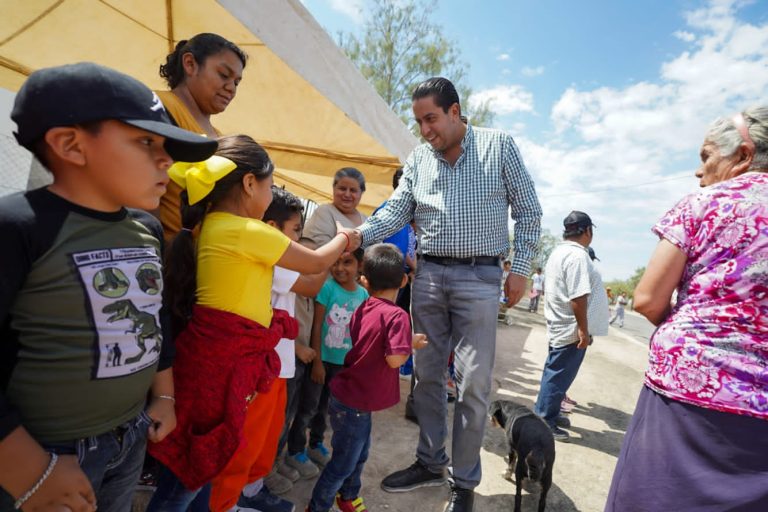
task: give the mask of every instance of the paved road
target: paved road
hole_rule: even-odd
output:
[[[625,314],[624,328],[619,328],[617,322],[614,323],[612,327],[623,334],[628,336],[643,344],[647,345],[654,330],[655,330],[655,326],[644,317],[634,312],[626,311]]]
[[[647,319],[639,314],[628,310],[625,310],[625,322],[623,328],[619,328],[617,322],[612,326],[617,330],[612,334],[625,335],[645,345],[649,343],[650,338],[655,328]],[[543,310],[544,306],[542,301],[539,306],[539,313],[543,315]],[[525,307],[527,310],[527,303]]]

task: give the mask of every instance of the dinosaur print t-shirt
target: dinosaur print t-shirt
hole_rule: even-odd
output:
[[[326,312],[321,331],[321,357],[324,362],[343,365],[345,356],[352,346],[349,326],[353,313],[368,297],[367,291],[362,287],[358,285],[355,291],[347,291],[330,276],[322,288],[315,300],[326,308]]]
[[[163,287],[159,222],[148,214],[124,209],[113,213],[93,211],[71,203],[43,188],[0,199],[0,236],[4,242],[0,263],[2,270],[0,290],[0,399],[18,411],[22,425],[40,442],[65,441],[104,433],[134,417],[142,410],[163,349],[164,368],[170,365],[166,344],[170,337],[164,335],[161,313]]]

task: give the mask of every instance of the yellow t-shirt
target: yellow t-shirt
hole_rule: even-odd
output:
[[[272,317],[271,298],[273,267],[286,251],[291,240],[280,231],[258,220],[221,212],[207,214],[203,222],[197,246],[197,304],[233,313],[257,322],[266,327],[270,325]]]

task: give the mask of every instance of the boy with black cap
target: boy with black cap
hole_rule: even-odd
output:
[[[51,186],[0,198],[0,238],[5,242],[0,258],[0,509],[52,509],[130,511],[132,491],[139,477],[147,439],[158,442],[175,427],[173,382],[170,366],[173,354],[161,320],[162,298],[161,227],[149,214],[125,208],[156,209],[168,181],[167,169],[174,160],[200,161],[214,153],[218,143],[172,125],[158,97],[143,84],[124,74],[89,62],[40,70],[31,75],[17,94],[11,117],[17,124],[16,140],[35,155],[54,175]],[[147,392],[152,396],[145,411]]]

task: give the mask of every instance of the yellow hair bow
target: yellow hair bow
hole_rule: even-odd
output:
[[[189,203],[191,205],[195,204],[207,196],[213,189],[217,181],[233,171],[237,166],[233,161],[221,156],[214,155],[204,161],[191,163],[189,162],[176,162],[168,170],[169,177],[182,188],[187,190]]]

